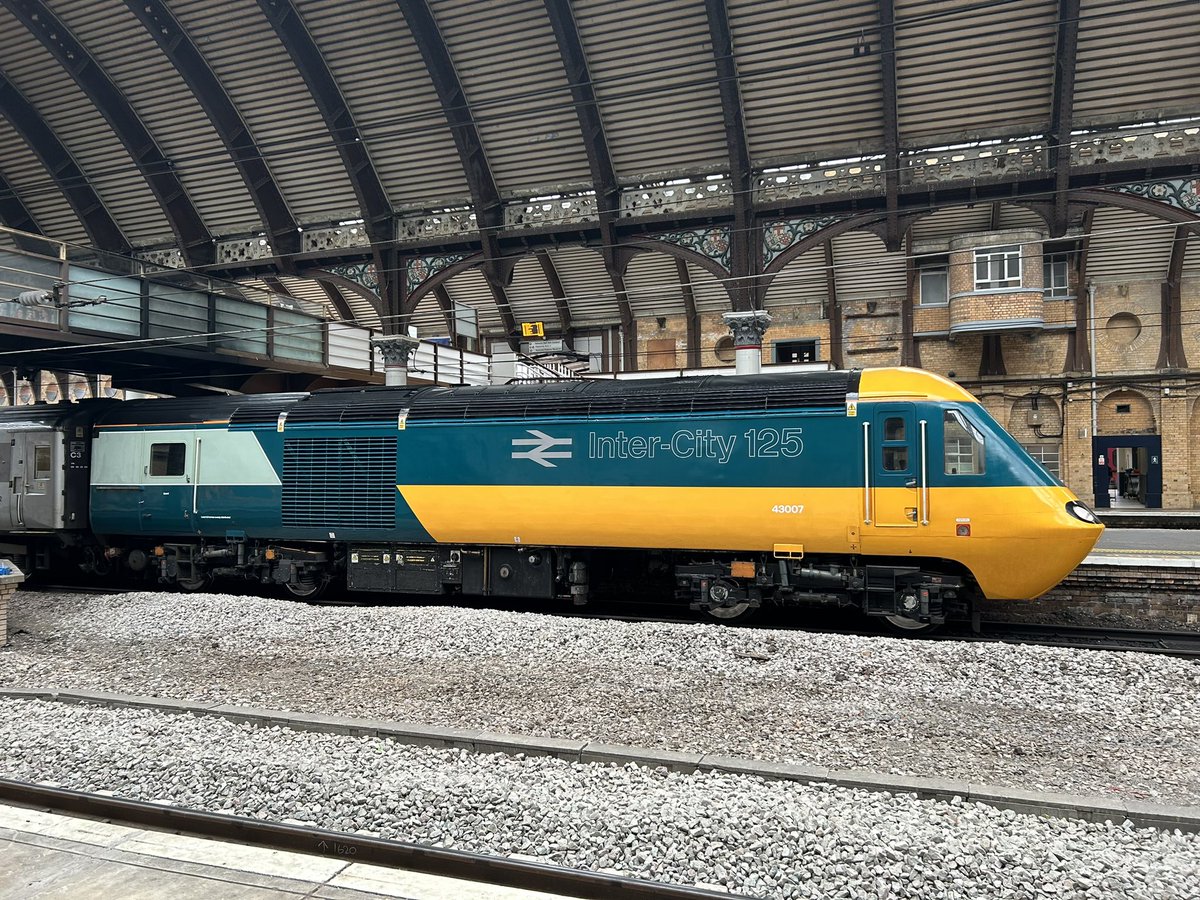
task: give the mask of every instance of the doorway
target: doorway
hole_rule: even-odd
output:
[[[1114,508],[1155,509],[1162,507],[1162,470],[1161,437],[1154,435],[1128,435],[1124,436],[1100,436],[1093,438],[1093,483],[1095,508]]]

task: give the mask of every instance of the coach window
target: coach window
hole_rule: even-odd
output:
[[[946,410],[944,417],[944,439],[945,473],[951,475],[976,475],[985,473],[984,441],[982,435],[956,410]]]
[[[903,472],[908,470],[908,447],[907,443],[905,419],[901,417],[889,417],[884,420],[882,456],[884,470],[892,472]]]
[[[52,466],[52,457],[51,446],[35,446],[34,457],[34,480],[45,480],[50,478]]]
[[[156,443],[151,445],[150,476],[179,476],[184,474],[186,444],[182,443]]]

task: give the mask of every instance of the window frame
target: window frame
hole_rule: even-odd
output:
[[[900,414],[893,415],[889,412],[883,420],[880,447],[880,466],[883,473],[891,475],[910,474],[913,470],[909,439],[907,435],[908,425],[908,418]],[[888,464],[893,459],[896,451],[902,451],[903,468],[895,468]],[[889,427],[893,422],[898,422],[900,426],[900,434],[889,433]]]
[[[1021,244],[978,248],[974,249],[974,287],[976,291],[1016,288],[1022,287],[1023,266]],[[985,269],[985,277],[980,277],[981,264]],[[994,268],[999,265],[999,272]],[[1015,267],[1015,275],[1011,274]]]
[[[950,477],[959,477],[982,476],[986,474],[986,439],[982,431],[959,410],[951,408],[944,411],[942,426],[943,433],[942,440],[943,473]],[[952,471],[950,445],[950,424],[958,425],[971,441],[972,450],[971,454],[972,472]],[[953,457],[957,460],[962,460],[962,454],[960,449]],[[961,462],[956,466],[961,469]]]
[[[809,362],[818,362],[820,358],[820,347],[818,338],[797,338],[777,340],[773,344],[774,363],[783,365],[802,364]],[[808,360],[785,360],[780,358],[781,348],[797,344],[804,345],[812,345],[812,357]]]
[[[1071,254],[1067,252],[1043,254],[1043,295],[1048,298],[1057,299],[1069,299],[1072,295],[1070,285]],[[1054,270],[1057,265],[1061,265],[1062,275],[1062,281],[1061,285],[1054,283]]]
[[[33,481],[49,480],[53,474],[53,447],[48,444],[39,444],[34,446],[33,463]]]
[[[948,264],[921,267],[918,271],[918,290],[917,307],[939,307],[948,305],[950,296],[949,273],[949,268]],[[944,283],[944,293],[940,294],[941,299],[933,300],[926,300],[927,292],[925,286],[926,275],[931,276],[940,276]]]
[[[177,478],[186,475],[187,451],[187,443],[179,441],[164,442],[152,442],[149,446],[149,463],[147,474],[154,478]],[[167,448],[165,456],[156,457],[156,448]],[[160,458],[166,471],[155,471]],[[178,460],[174,454],[174,448],[178,448]],[[175,467],[172,463],[177,463],[178,471],[173,471]]]

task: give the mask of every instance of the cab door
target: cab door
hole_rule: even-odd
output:
[[[869,447],[871,484],[867,487],[871,503],[870,524],[877,528],[917,528],[921,519],[922,488],[920,448],[914,404],[895,402],[874,406]]]
[[[141,528],[142,533],[166,536],[190,534],[195,532],[196,470],[196,435],[190,431],[145,432],[142,437],[142,466],[141,477],[143,488],[139,501]]]

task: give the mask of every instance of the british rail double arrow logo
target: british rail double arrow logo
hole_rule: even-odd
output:
[[[551,468],[558,466],[549,459],[572,459],[572,449],[555,450],[551,448],[560,447],[572,448],[573,438],[556,438],[537,430],[527,430],[526,433],[533,436],[532,438],[516,438],[512,440],[513,451],[511,455],[512,459],[528,459],[544,467]],[[530,449],[517,451],[517,447],[529,447]]]

